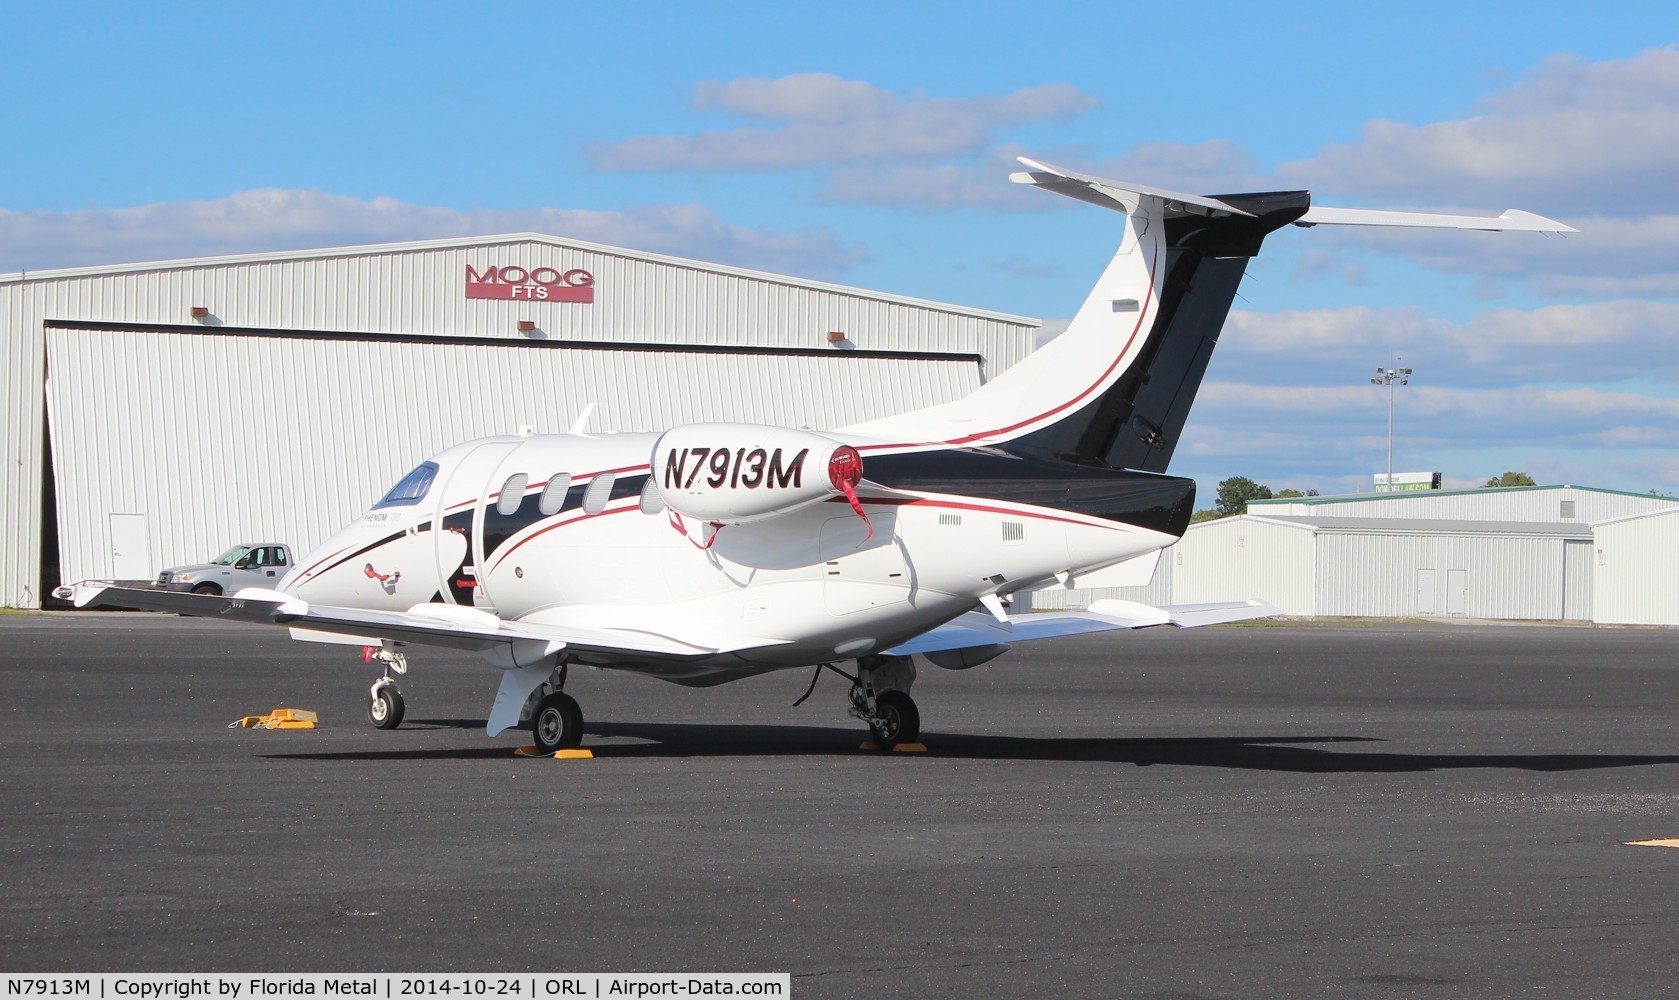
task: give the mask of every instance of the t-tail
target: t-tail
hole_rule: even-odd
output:
[[[1351,225],[1574,233],[1570,226],[1513,209],[1498,218],[1313,207],[1307,190],[1200,196],[1094,177],[1021,157],[1028,170],[1010,178],[1125,214],[1125,229],[1117,251],[1064,333],[962,400],[848,427],[848,433],[890,441],[994,449],[1027,459],[1118,470],[1163,473],[1171,459],[1250,258],[1258,254],[1266,237],[1284,226]]]

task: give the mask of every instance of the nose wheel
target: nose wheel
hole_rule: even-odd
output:
[[[538,750],[543,753],[552,753],[566,749],[576,749],[581,745],[584,721],[580,706],[572,697],[562,692],[555,692],[543,698],[538,704],[531,717],[531,729],[534,742]]]
[[[374,727],[385,730],[395,729],[401,724],[405,711],[404,700],[390,673],[405,674],[407,670],[407,662],[404,652],[370,646],[364,648],[362,656],[364,662],[377,662],[383,667],[383,675],[369,688],[368,718]]]
[[[371,692],[368,713],[369,719],[376,728],[388,730],[398,728],[404,716],[405,705],[401,694],[393,682],[386,681],[375,685]]]

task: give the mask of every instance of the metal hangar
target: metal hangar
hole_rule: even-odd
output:
[[[1250,502],[1244,515],[1192,524],[1180,541],[1163,552],[1153,580],[1147,587],[1038,591],[1032,598],[1037,608],[1082,607],[1095,599],[1112,597],[1165,605],[1253,597],[1268,599],[1290,615],[1313,617],[1411,617],[1594,622],[1604,624],[1679,625],[1679,591],[1670,568],[1679,560],[1679,498],[1570,485],[1274,499]]]
[[[236,542],[261,537],[308,549],[355,516],[420,458],[464,440],[489,434],[567,431],[592,403],[589,431],[656,429],[699,419],[758,421],[822,429],[959,398],[1030,353],[1037,320],[526,232],[511,235],[0,275],[0,438],[9,446],[0,479],[0,606],[36,607],[62,579],[148,579],[164,566],[204,559]]]

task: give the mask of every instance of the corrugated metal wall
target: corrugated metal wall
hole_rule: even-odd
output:
[[[1339,530],[1317,531],[1318,584],[1316,613],[1325,616],[1422,617],[1458,617],[1521,620],[1563,620],[1568,604],[1580,608],[1577,588],[1572,603],[1567,599],[1566,540],[1559,537],[1492,536],[1463,533],[1446,534],[1362,533]]]
[[[8,288],[0,284],[0,418],[0,440],[6,449],[0,457],[0,606],[36,607],[44,595],[39,593],[44,410],[42,387],[45,357],[33,290],[27,286]]]
[[[262,536],[308,549],[356,516],[419,460],[463,440],[532,426],[539,432],[564,431],[589,402],[601,403],[590,429],[659,429],[701,418],[830,427],[959,398],[979,385],[977,366],[969,360],[896,360],[844,354],[807,356],[505,347],[227,335],[53,329],[47,335],[50,408],[64,580],[112,575],[108,513],[147,514],[153,572],[172,564],[204,560],[236,542]]]
[[[1070,589],[1054,586],[1030,593],[1031,607],[1035,610],[1085,609],[1093,601],[1107,599],[1120,599],[1156,606],[1173,603],[1174,565],[1177,561],[1176,544],[1163,550],[1152,579],[1148,586]]]
[[[860,349],[977,353],[988,359],[988,378],[1030,353],[1032,320],[836,286],[582,244],[523,240],[243,262],[212,262],[31,280],[40,318],[170,324],[188,323],[193,305],[211,310],[205,325],[286,329],[522,338],[516,323],[531,320],[546,338],[664,343],[673,342],[826,348],[830,331],[843,332]],[[560,272],[579,267],[593,273],[593,303],[465,298],[466,272],[512,265],[528,270],[550,265]]]
[[[1675,567],[1679,567],[1679,511],[1623,519],[1595,526],[1596,547],[1593,560],[1593,620],[1600,623],[1679,626],[1679,588]]]
[[[1315,615],[1316,572],[1312,531],[1302,527],[1245,518],[1228,518],[1193,525],[1173,548],[1173,604],[1258,598],[1272,602],[1288,615]]]
[[[187,325],[194,305],[209,309],[206,326],[528,339],[516,329],[522,319],[537,324],[530,338],[824,348],[830,331],[842,332],[856,349],[979,354],[985,361],[978,378],[990,378],[1030,353],[1035,320],[554,238],[521,235],[329,251],[50,272],[0,279],[0,440],[6,445],[0,489],[0,606],[36,606],[40,560],[45,320]],[[589,304],[465,298],[466,270],[506,266],[588,269],[594,276],[595,301]],[[885,406],[903,388],[858,379],[844,387],[863,407]],[[669,373],[645,372],[651,394],[675,392],[680,373],[699,370],[679,365]],[[657,426],[657,419],[642,403],[604,419]],[[896,363],[875,369],[881,381],[918,377],[914,365]],[[615,376],[612,362],[573,360],[603,379]],[[739,380],[747,376],[726,366],[712,370],[715,378]],[[766,411],[758,419],[796,423],[794,415]],[[593,395],[607,396],[612,382],[600,382]],[[935,385],[925,398],[946,399]],[[891,409],[866,409],[868,415],[886,415]]]
[[[1408,518],[1532,522],[1574,521],[1584,525],[1601,520],[1662,509],[1679,509],[1679,501],[1669,498],[1569,486],[1512,488],[1465,491],[1440,491],[1257,502],[1250,504],[1248,513],[1264,516]],[[1565,516],[1564,502],[1573,503],[1573,515]]]

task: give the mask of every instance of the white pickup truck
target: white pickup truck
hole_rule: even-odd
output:
[[[231,595],[246,587],[274,588],[292,567],[293,557],[289,546],[282,543],[258,542],[238,544],[208,563],[173,567],[160,573],[155,585],[160,589],[214,595],[226,594]]]

